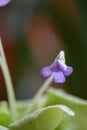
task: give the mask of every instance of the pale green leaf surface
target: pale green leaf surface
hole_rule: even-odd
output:
[[[0,125],[0,130],[8,130],[8,128],[1,126]]]
[[[51,88],[48,91],[46,105],[47,106],[58,104],[62,104],[67,106],[75,112],[75,116],[73,117],[69,117],[71,116],[66,115],[63,120],[58,127],[59,128],[54,129],[57,130],[87,130],[87,101],[77,97],[71,95],[64,92],[64,91]]]
[[[50,106],[39,109],[31,114],[30,114],[27,116],[26,116],[19,120],[11,124],[10,123],[9,130],[54,130],[60,123],[63,119],[65,114],[64,115],[64,111],[68,114],[72,116],[74,116],[73,110],[72,112],[70,109],[63,105],[52,105],[54,106]]]

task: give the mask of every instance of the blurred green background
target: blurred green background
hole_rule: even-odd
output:
[[[44,81],[40,75],[40,71],[41,67],[49,65],[54,59],[59,52],[60,50],[64,50],[66,54],[66,58],[67,64],[73,66],[74,70],[73,74],[68,78],[66,83],[62,85],[60,84],[53,84],[54,87],[58,88],[62,88],[71,93],[75,95],[83,98],[87,98],[87,75],[86,77],[87,71],[87,35],[87,1],[75,0],[24,0],[12,0],[8,5],[4,7],[0,7],[0,35],[2,39],[5,52],[6,56],[13,82],[16,95],[18,99],[26,99],[33,96],[40,86]],[[3,77],[1,70],[0,71],[0,100],[2,100],[7,99],[5,85]]]

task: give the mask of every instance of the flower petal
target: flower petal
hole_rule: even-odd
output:
[[[59,67],[62,71],[66,71],[67,70],[67,66],[62,60],[58,60],[57,62]]]
[[[53,81],[56,83],[64,83],[66,79],[65,78],[62,71],[58,71],[60,72],[56,72],[54,76]]]
[[[3,6],[4,6],[10,2],[12,0],[0,0],[0,7]]]
[[[41,72],[41,74],[44,78],[48,78],[52,73],[51,68],[50,70],[50,66],[42,68],[40,74]]]
[[[58,72],[59,68],[57,61],[56,59],[51,65],[50,68],[52,72]]]
[[[73,71],[73,68],[69,66],[67,66],[67,69],[64,73],[65,76],[69,76]]]

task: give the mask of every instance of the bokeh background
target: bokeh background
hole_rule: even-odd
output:
[[[54,59],[59,52],[60,50],[64,50],[66,54],[66,58],[67,64],[73,66],[74,70],[73,74],[69,77],[67,78],[67,82],[63,84],[51,84],[55,87],[64,89],[68,92],[77,96],[87,99],[87,3],[86,1],[78,0],[12,0],[8,5],[4,7],[0,7],[0,35],[2,39],[4,49],[7,60],[11,75],[17,99],[26,99],[32,97],[39,88],[44,81],[44,80],[40,75],[40,69],[44,66],[46,66],[50,64]],[[0,100],[6,100],[7,98],[5,84],[4,80],[1,69],[0,71]]]

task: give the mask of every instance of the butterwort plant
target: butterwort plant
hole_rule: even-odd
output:
[[[45,90],[49,88],[50,84],[54,79],[54,75],[55,75],[54,71],[55,69],[54,69],[52,74],[50,75],[49,76],[44,83],[40,88],[33,98],[25,102],[26,101],[21,102],[16,100],[13,88],[13,85],[8,67],[3,48],[1,38],[0,40],[0,66],[2,70],[6,85],[8,100],[8,104],[5,100],[5,102],[0,102],[0,130],[46,130],[55,130],[55,129],[62,121],[64,117],[65,113],[71,117],[75,115],[75,113],[67,106],[63,104],[58,104],[46,106],[45,107],[47,99],[45,94],[44,96],[42,96]],[[65,58],[63,54],[64,53],[63,51],[59,53],[58,57],[60,58],[57,58],[61,61]],[[61,69],[61,73],[62,71],[64,69]],[[65,64],[63,65],[67,67]],[[60,82],[60,80],[56,82]],[[59,75],[58,78],[59,80]],[[57,69],[59,68],[55,68]],[[68,71],[68,68],[67,69]],[[46,100],[43,100],[44,99]]]
[[[1,38],[0,41],[0,66],[5,80],[7,92],[8,102],[4,101],[0,101],[0,130],[83,130],[81,129],[87,130],[87,101],[74,96],[66,93],[62,90],[55,89],[50,87],[52,82],[57,83],[63,83],[66,81],[66,77],[70,75],[73,71],[72,67],[67,65],[66,63],[65,56],[65,52],[61,50],[51,65],[42,68],[40,72],[43,77],[47,79],[45,81],[40,88],[36,93],[33,98],[23,101],[17,101],[15,96],[14,89],[9,70],[5,56],[4,50],[3,48]]]
[[[17,101],[15,96],[14,89],[9,70],[5,56],[3,48],[1,38],[0,41],[0,66],[5,80],[7,93],[8,101],[9,102],[3,101],[0,102],[0,130],[83,130],[81,129],[87,130],[87,101],[71,95],[66,93],[62,90],[55,89],[50,87],[51,82],[58,83],[63,83],[66,81],[66,77],[70,75],[73,71],[72,67],[67,65],[66,62],[65,57],[65,53],[64,51],[60,51],[60,52],[55,59],[52,64],[46,67],[43,67],[40,72],[43,77],[47,79],[45,81],[43,84],[32,99],[28,99],[27,101]],[[11,0],[0,0],[0,7],[3,7],[7,5]],[[42,93],[46,92],[44,95]]]

